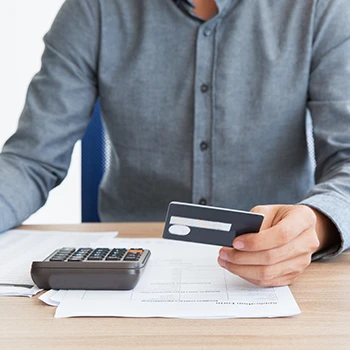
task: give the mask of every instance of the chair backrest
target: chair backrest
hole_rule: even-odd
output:
[[[81,177],[82,181],[81,186],[82,222],[101,222],[98,213],[98,188],[105,170],[108,165],[108,151],[107,153],[108,144],[101,117],[100,104],[98,99],[95,105],[91,122],[90,123],[82,140],[82,144],[81,159],[82,163],[81,168]]]

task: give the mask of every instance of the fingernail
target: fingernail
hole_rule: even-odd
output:
[[[238,240],[239,241],[234,241],[233,247],[237,249],[242,249],[244,248],[244,244],[243,242]]]

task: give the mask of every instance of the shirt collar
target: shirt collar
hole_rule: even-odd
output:
[[[192,0],[172,0],[178,5],[186,5],[192,7],[190,8],[195,8],[194,4],[193,4]]]

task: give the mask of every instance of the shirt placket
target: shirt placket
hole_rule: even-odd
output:
[[[213,19],[202,24],[199,28],[197,37],[195,67],[194,120],[193,161],[193,184],[192,201],[203,205],[210,204],[212,195],[212,144],[213,102],[214,87],[213,82],[213,74],[215,54],[215,26],[217,21]]]

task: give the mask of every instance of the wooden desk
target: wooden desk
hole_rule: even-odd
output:
[[[302,312],[297,317],[268,319],[240,319],[194,320],[170,319],[87,318],[53,319],[55,309],[42,303],[37,297],[30,298],[22,297],[0,297],[0,349],[104,349],[121,348],[146,349],[262,349],[350,349],[350,251],[331,261],[313,263],[291,288]],[[130,224],[92,224],[53,226],[25,226],[26,229],[54,229],[72,231],[120,231],[120,237],[160,237],[163,225],[159,223],[151,224],[134,223]]]

